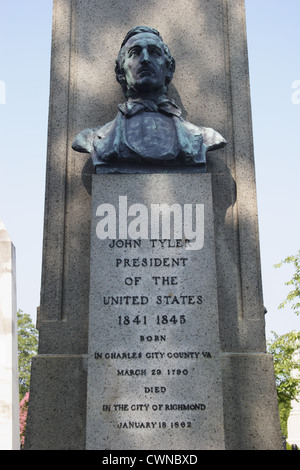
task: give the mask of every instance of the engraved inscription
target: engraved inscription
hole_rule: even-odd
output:
[[[210,176],[206,175],[202,181],[199,195],[199,180],[190,175],[187,182],[189,188],[193,180],[193,194],[182,204],[194,202],[203,208],[203,218],[207,232],[203,233],[203,246],[201,250],[189,249],[189,238],[160,236],[133,239],[124,237],[114,239],[100,238],[96,232],[99,222],[97,209],[107,196],[107,204],[113,206],[128,189],[128,178],[118,179],[121,185],[110,199],[109,195],[116,182],[115,178],[101,178],[101,185],[93,186],[93,216],[91,254],[91,279],[89,333],[87,431],[92,448],[133,448],[142,441],[147,448],[172,448],[175,442],[183,449],[196,449],[199,442],[199,435],[204,436],[205,442],[214,442],[216,432],[223,432],[219,425],[223,418],[218,313],[214,248],[212,239],[213,227]],[[127,198],[128,206],[139,197],[145,205],[165,201],[171,208],[174,199],[170,199],[162,184],[163,194],[144,196],[146,181],[164,181],[164,175],[140,176],[134,179],[134,193]]]
[[[138,344],[144,345],[168,343],[168,330],[175,328],[189,328],[189,308],[197,307],[201,308],[205,298],[205,293],[184,292],[187,288],[182,281],[179,270],[187,269],[190,261],[187,256],[165,256],[166,252],[185,248],[186,241],[180,240],[153,239],[149,240],[120,240],[108,241],[108,246],[111,251],[111,262],[112,268],[118,276],[121,271],[126,273],[122,281],[125,287],[131,289],[130,295],[120,295],[120,290],[102,297],[103,305],[113,309],[111,322],[116,328],[120,328],[119,335],[126,334],[126,330],[143,330],[143,334],[139,334],[136,338]],[[212,358],[212,354],[208,351],[172,351],[167,349],[155,351],[145,349],[137,351],[94,351],[93,356],[95,360],[110,361],[116,361],[118,365],[114,369],[114,373],[117,378],[130,381],[140,387],[144,394],[146,400],[151,397],[164,396],[168,390],[164,380],[191,377],[195,368],[194,363]],[[126,413],[132,416],[138,413],[151,411],[182,412],[206,412],[206,403],[157,403],[148,402],[139,404],[121,403],[98,404],[104,413]],[[118,429],[174,429],[179,428],[183,430],[192,427],[192,420],[171,421],[143,421],[135,419],[117,421]],[[149,257],[139,256],[139,251],[147,245],[149,253],[153,248],[161,251],[162,256]],[[149,285],[157,291],[159,295],[150,295],[145,291]],[[126,249],[127,256],[120,256],[120,251]],[[145,379],[148,381],[138,385],[140,379]],[[159,380],[159,384],[151,383],[152,379]],[[166,311],[164,307],[173,307],[170,311]],[[132,250],[135,254],[132,258],[129,254]],[[157,272],[164,269],[163,273]],[[129,270],[131,275],[126,275]],[[177,367],[180,360],[181,366]],[[161,327],[164,332],[160,333]]]

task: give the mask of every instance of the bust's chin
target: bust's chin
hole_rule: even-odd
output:
[[[164,94],[166,94],[167,90],[165,86],[158,85],[149,75],[142,77],[142,79],[135,83],[135,85],[130,87],[127,91],[127,97],[139,97],[139,96],[156,98]]]

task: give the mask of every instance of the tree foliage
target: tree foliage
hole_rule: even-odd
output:
[[[285,285],[294,287],[288,294],[286,298],[279,306],[280,309],[285,307],[288,302],[293,302],[291,307],[295,312],[298,316],[300,313],[300,249],[297,254],[292,256],[287,257],[279,263],[275,264],[275,268],[279,268],[283,266],[283,264],[293,264],[295,269],[294,274],[290,280],[285,283]]]
[[[33,356],[37,354],[38,342],[38,332],[33,323],[29,315],[24,313],[21,309],[17,312],[18,332],[18,355],[19,377],[19,400],[21,401],[26,394],[29,390],[30,382],[31,364],[31,360]]]

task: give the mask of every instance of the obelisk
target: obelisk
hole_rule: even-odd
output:
[[[39,354],[33,362],[26,444],[27,449],[139,449],[171,447],[201,449],[280,449],[281,440],[272,356],[266,353],[264,310],[262,292],[244,2],[240,0],[166,0],[163,5],[156,0],[106,2],[101,0],[79,1],[54,0],[52,59],[42,285],[41,293]],[[115,62],[126,33],[141,24],[158,31],[176,59],[176,72],[168,88],[168,99],[143,100],[135,95],[129,107],[125,102],[121,87],[122,74],[115,75]],[[183,231],[169,236],[150,230],[149,214],[158,207],[181,219]],[[172,169],[158,162],[137,171],[134,163],[104,169],[110,160],[143,158],[144,143],[148,160],[172,160],[175,155],[184,164]],[[145,45],[132,39],[126,53],[140,54]],[[228,144],[223,148],[207,129],[215,130]],[[152,70],[143,70],[142,75],[151,81]],[[199,225],[189,227],[189,214]],[[148,149],[152,136],[155,155]],[[200,232],[201,219],[204,223],[202,245]],[[199,250],[190,249],[198,238]],[[160,54],[154,46],[147,54]],[[165,129],[166,140],[162,139],[160,129]]]

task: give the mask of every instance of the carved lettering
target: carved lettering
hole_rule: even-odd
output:
[[[129,377],[138,376],[146,376],[146,369],[135,369],[137,370],[130,369],[131,370],[127,369],[123,370],[118,370],[117,373],[118,376],[131,376]]]
[[[153,267],[157,268],[162,267],[167,267],[171,268],[178,267],[186,267],[188,258],[184,257],[171,258],[167,257],[162,258],[157,257],[153,258],[116,258],[116,267],[128,267],[132,268],[133,267],[138,268]]]
[[[206,412],[207,404],[195,402],[178,402],[157,403],[150,401],[158,397],[167,397],[176,386],[176,380],[194,380],[195,364],[199,364],[201,369],[201,362],[213,358],[209,350],[191,350],[182,348],[171,350],[168,346],[169,330],[171,337],[174,330],[180,332],[179,336],[190,328],[190,312],[200,312],[205,301],[205,292],[191,292],[188,283],[184,280],[191,263],[191,256],[186,256],[184,251],[190,240],[180,239],[156,239],[130,240],[126,239],[108,240],[108,246],[116,256],[111,256],[112,278],[116,277],[116,294],[110,292],[102,297],[103,306],[108,308],[110,323],[116,327],[115,333],[116,338],[131,335],[135,332],[136,350],[130,351],[94,351],[94,359],[109,362],[114,361],[116,367],[112,369],[119,381],[130,384],[144,396],[145,402],[111,403],[101,405],[102,412],[123,414],[127,417],[116,421],[118,429],[166,429],[183,431],[192,427],[191,412],[194,414]],[[166,421],[136,419],[145,412],[166,412]],[[157,381],[155,385],[146,382],[151,377]],[[168,256],[168,251],[175,254],[175,256]],[[153,343],[153,350],[148,348]],[[129,255],[133,249],[134,256]],[[172,388],[167,385],[172,384]]]

